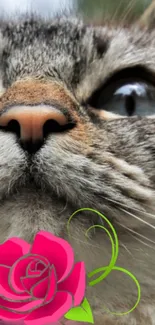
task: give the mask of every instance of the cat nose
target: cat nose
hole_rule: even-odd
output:
[[[74,124],[70,123],[68,117],[57,108],[46,105],[38,105],[33,107],[31,106],[14,106],[8,109],[3,113],[1,114],[0,119],[0,126],[4,131],[11,132],[15,133],[18,137],[20,141],[22,148],[30,153],[34,153],[40,149],[48,135],[51,133],[61,132],[70,129]]]

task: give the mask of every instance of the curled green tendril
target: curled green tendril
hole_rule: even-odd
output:
[[[112,253],[110,262],[108,266],[97,268],[87,274],[88,278],[92,278],[95,275],[102,272],[102,275],[101,275],[96,279],[89,282],[89,286],[93,286],[100,282],[107,277],[109,273],[113,270],[119,271],[128,275],[135,283],[137,287],[138,296],[135,304],[131,309],[126,312],[119,313],[111,312],[108,308],[104,308],[107,312],[112,314],[114,315],[121,316],[126,315],[133,311],[136,308],[140,301],[141,295],[141,290],[139,282],[133,274],[127,270],[123,268],[116,266],[115,265],[118,257],[119,247],[117,234],[114,228],[108,219],[98,211],[90,208],[83,208],[75,211],[70,217],[67,223],[67,229],[69,236],[70,234],[69,228],[72,218],[78,213],[84,211],[89,211],[93,212],[97,214],[107,223],[110,228],[112,232],[112,236],[110,232],[110,231],[103,226],[101,225],[94,225],[92,226],[86,231],[85,236],[88,237],[88,232],[93,229],[96,228],[100,228],[104,230],[107,234],[110,239],[112,248]]]

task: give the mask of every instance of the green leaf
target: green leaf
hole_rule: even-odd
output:
[[[94,321],[91,308],[87,299],[85,297],[81,305],[77,307],[75,307],[69,310],[64,316],[67,319],[75,321],[79,321],[93,323],[94,325]]]

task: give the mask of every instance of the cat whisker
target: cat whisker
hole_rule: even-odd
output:
[[[125,251],[126,250],[132,257],[133,255],[129,249],[128,249],[124,243],[121,242],[123,241],[119,241],[119,243],[120,243],[123,248],[124,246]]]
[[[131,12],[132,11],[134,6],[135,0],[131,0],[128,5],[126,9],[126,11],[124,11],[122,17],[120,17],[120,19],[123,25],[124,21],[126,21],[128,17],[128,16]]]
[[[149,245],[143,241],[138,238],[137,239],[134,235],[130,234],[133,238],[142,244],[154,250],[155,250],[155,247],[153,247]]]
[[[132,213],[121,208],[120,209],[120,210],[126,213],[136,219],[150,227],[150,228],[155,229],[155,226],[154,226],[148,222],[137,216]]]
[[[121,7],[124,1],[125,0],[121,0],[118,5],[117,8],[114,13],[112,17],[111,18],[112,22],[114,22],[114,21],[117,16],[117,14],[118,14]]]
[[[78,237],[76,237],[71,235],[71,238],[77,241],[78,242],[82,243],[87,245],[98,249],[102,250],[104,249],[100,246],[96,245],[95,244],[90,242],[86,239],[86,241],[78,239],[80,238]]]
[[[106,198],[105,196],[105,199],[112,202],[112,203],[116,203],[116,204],[126,208],[130,209],[134,211],[139,212],[143,214],[146,214],[144,215],[153,219],[155,219],[155,215],[154,215],[143,210],[138,209],[133,207],[128,206],[123,203],[116,201],[112,199]],[[147,207],[149,207],[149,205],[144,205]]]
[[[150,242],[154,244],[155,244],[155,241],[152,240],[147,237],[132,229],[128,227],[117,221],[115,222],[125,229],[131,233],[132,233]]]

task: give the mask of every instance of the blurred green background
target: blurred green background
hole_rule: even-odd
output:
[[[0,16],[5,15],[12,15],[17,13],[34,12],[46,17],[52,16],[60,12],[67,11],[75,13],[77,11],[86,19],[90,20],[94,23],[102,23],[106,18],[110,20],[119,20],[127,22],[136,19],[142,15],[145,10],[150,4],[154,0],[0,0]]]
[[[95,20],[97,22],[102,22],[105,18],[109,19],[118,20],[119,19],[128,22],[135,20],[142,15],[142,14],[152,1],[153,0],[76,0],[76,9],[86,18]]]

